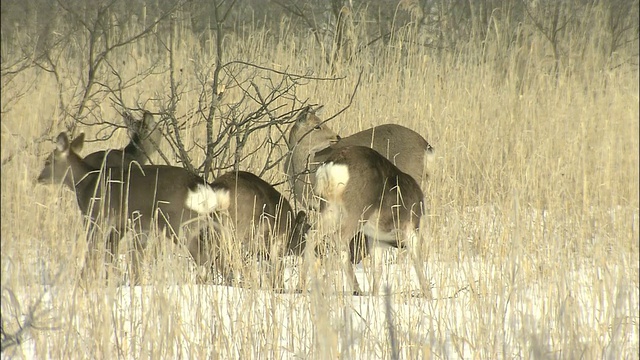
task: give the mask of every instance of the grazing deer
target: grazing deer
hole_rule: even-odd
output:
[[[206,203],[215,203],[214,207],[213,231],[205,231],[198,239],[189,243],[189,249],[192,254],[200,254],[196,261],[200,264],[213,264],[214,260],[213,256],[217,257],[216,268],[226,281],[230,281],[243,256],[259,257],[269,260],[271,264],[273,285],[284,289],[282,259],[287,252],[300,256],[304,249],[304,236],[309,227],[306,223],[306,213],[302,211],[295,216],[290,204],[274,187],[254,174],[242,171],[223,174],[210,184],[211,195],[215,195],[215,201],[206,201]],[[208,249],[211,245],[215,249]]]
[[[204,252],[210,248],[200,233],[204,227],[203,218],[214,212],[227,212],[231,222],[214,221],[214,228],[227,232],[238,230],[238,239],[243,239],[242,250],[255,249],[261,254],[268,248],[273,259],[283,254],[286,249],[298,254],[303,250],[303,235],[307,229],[304,212],[299,213],[293,221],[291,207],[273,187],[253,174],[242,172],[224,175],[210,185],[200,177],[183,168],[163,165],[133,165],[125,171],[118,167],[103,167],[96,170],[77,154],[83,147],[84,133],[70,143],[65,132],[57,136],[56,147],[47,160],[37,180],[41,183],[63,182],[75,191],[79,207],[89,223],[89,250],[82,274],[86,277],[88,268],[95,260],[92,255],[98,244],[95,226],[107,228],[107,250],[106,263],[111,264],[117,254],[119,242],[127,229],[127,222],[135,219],[141,232],[149,232],[156,223],[160,231],[168,231],[175,240],[182,233],[186,235],[190,253],[198,265],[212,259],[212,254]],[[135,243],[137,255],[132,258],[133,283],[139,282],[138,261],[145,244]],[[265,238],[263,246],[250,244],[250,236],[254,231]],[[271,241],[274,233],[280,236],[276,242]],[[221,265],[220,270],[227,270]]]
[[[128,130],[130,141],[128,145],[121,149],[113,149],[97,151],[87,155],[84,159],[85,162],[95,169],[102,167],[104,163],[108,167],[121,167],[125,169],[134,161],[141,165],[148,163],[151,156],[157,151],[157,147],[162,139],[162,133],[152,114],[145,110],[141,120],[134,119],[129,113],[125,113],[123,117]]]
[[[336,245],[340,251],[340,260],[354,288],[354,293],[361,294],[362,292],[355,275],[350,259],[349,241],[360,231],[366,236],[368,248],[373,250],[374,256],[379,257],[384,249],[390,247],[408,247],[413,257],[415,268],[421,280],[422,268],[420,264],[419,241],[417,233],[422,213],[423,194],[421,188],[413,177],[403,172],[383,156],[371,148],[360,146],[347,146],[334,151],[316,173],[316,192],[320,198],[320,215],[318,223],[318,231],[327,233],[331,236],[338,237]],[[375,276],[378,272],[374,270],[373,292],[376,294],[379,281]]]
[[[288,144],[290,152],[285,162],[285,168],[293,187],[295,199],[305,208],[314,207],[308,202],[312,197],[312,187],[316,185],[315,172],[318,166],[329,159],[336,150],[350,146],[364,146],[372,148],[384,156],[401,170],[411,176],[421,186],[428,177],[427,166],[434,156],[433,148],[421,135],[412,130],[398,124],[384,124],[341,138],[324,122],[315,115],[315,110],[308,107],[303,110],[290,130]]]

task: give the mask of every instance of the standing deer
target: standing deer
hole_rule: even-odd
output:
[[[422,186],[428,178],[428,163],[432,161],[434,156],[434,151],[432,147],[421,135],[410,129],[396,124],[384,124],[341,138],[324,122],[315,115],[315,110],[308,107],[303,110],[290,130],[288,144],[290,152],[285,162],[285,170],[292,184],[296,201],[306,208],[313,207],[309,201],[312,197],[313,189],[316,183],[315,172],[318,166],[329,159],[335,151],[348,146],[363,146],[372,148],[384,156],[401,170],[415,179],[418,184]]]
[[[357,146],[348,146],[333,151],[326,162],[317,169],[315,191],[321,200],[318,230],[335,239],[337,247],[340,251],[340,260],[353,286],[354,293],[362,293],[354,272],[348,242],[360,231],[366,236],[368,248],[373,250],[374,259],[379,258],[384,249],[390,247],[407,247],[412,255],[417,273],[422,285],[422,268],[419,251],[420,245],[417,232],[422,214],[423,194],[421,188],[413,177],[403,172],[382,155],[369,147]],[[379,271],[374,271],[373,293],[377,293],[379,284]]]
[[[339,136],[323,121],[314,114],[318,111],[307,107],[301,112],[290,131],[288,144],[290,151],[288,156],[285,160],[285,168],[294,191],[294,199],[305,208],[316,208],[312,201],[316,179],[316,170],[320,164],[326,161],[339,149],[350,146],[363,146],[372,148],[384,156],[401,170],[412,177],[422,187],[429,177],[428,166],[434,159],[434,149],[421,135],[412,130],[398,124],[386,124],[367,129],[343,138]],[[359,234],[354,237],[350,243],[352,263],[357,264],[367,253],[367,249],[363,245],[363,238]]]
[[[144,111],[143,118],[140,120],[133,118],[130,113],[125,113],[123,117],[127,128],[130,141],[128,145],[121,149],[109,149],[96,151],[84,157],[84,162],[89,165],[92,169],[96,170],[104,167],[128,169],[131,163],[135,162],[141,165],[146,164],[150,158],[157,150],[162,137],[161,129],[155,121],[153,116],[149,111]]]
[[[141,120],[134,119],[129,113],[125,113],[123,117],[127,128],[130,141],[128,145],[121,149],[113,149],[96,151],[88,155],[84,158],[85,162],[95,169],[102,167],[104,163],[108,167],[121,167],[125,169],[134,161],[141,165],[148,163],[149,159],[156,151],[162,137],[161,129],[155,121],[153,116],[149,111],[145,111]]]
[[[191,255],[199,265],[215,256],[205,252],[209,248],[199,236],[204,224],[204,217],[214,212],[228,212],[232,224],[246,233],[252,226],[260,224],[260,229],[266,238],[265,229],[274,229],[273,234],[283,234],[283,226],[289,225],[291,235],[284,244],[288,250],[299,252],[303,246],[301,232],[306,231],[304,213],[300,213],[293,224],[284,220],[292,217],[289,205],[272,186],[250,173],[240,173],[236,176],[227,175],[212,184],[208,184],[200,177],[183,168],[163,165],[132,165],[125,171],[118,167],[103,167],[96,170],[78,155],[84,143],[84,133],[70,143],[66,133],[59,133],[56,142],[56,148],[48,158],[38,179],[40,183],[62,182],[75,191],[78,204],[89,225],[89,250],[82,274],[86,277],[88,268],[95,260],[92,255],[98,244],[97,226],[107,229],[107,264],[112,263],[118,251],[119,241],[127,229],[127,222],[135,219],[141,232],[149,232],[155,223],[161,231],[167,231],[174,240],[182,234],[186,235]],[[137,255],[133,257],[133,283],[139,282],[138,261],[145,244],[135,243]],[[226,223],[216,222],[216,229],[229,231]],[[272,254],[279,255],[284,251],[270,249]],[[241,246],[252,248],[244,237],[245,242]],[[283,246],[282,242],[275,241],[274,246]],[[264,219],[255,217],[264,214]]]
[[[136,219],[138,227],[144,232],[149,232],[156,220],[159,229],[175,236],[185,229],[189,233],[195,231],[186,225],[183,230],[183,224],[194,224],[192,220],[211,212],[211,190],[204,180],[182,168],[163,165],[133,165],[125,170],[119,167],[103,167],[95,168],[78,155],[84,145],[84,133],[70,143],[66,133],[59,133],[56,142],[56,148],[49,156],[37,182],[48,184],[62,182],[75,191],[78,204],[88,224],[89,249],[82,274],[86,277],[88,269],[94,260],[93,255],[98,246],[98,232],[96,227],[104,229],[107,235],[107,250],[106,263],[111,264],[116,256],[120,239],[126,231],[128,220]],[[135,255],[132,259],[133,283],[139,281],[138,266],[139,257]],[[135,243],[137,255],[143,250],[144,244]]]

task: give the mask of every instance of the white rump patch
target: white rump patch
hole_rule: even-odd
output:
[[[330,162],[322,165],[317,169],[316,176],[316,189],[317,193],[328,201],[337,201],[341,196],[350,178],[348,166],[343,164],[337,164]]]
[[[435,159],[435,151],[432,147],[429,151],[428,149],[425,153],[426,153],[425,159],[426,157],[427,162],[433,162]]]
[[[208,214],[216,211],[228,209],[230,203],[228,190],[220,189],[215,190],[206,184],[198,184],[195,190],[189,190],[185,203],[186,207],[200,214]]]

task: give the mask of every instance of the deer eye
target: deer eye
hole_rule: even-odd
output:
[[[321,129],[321,125],[318,125],[314,127],[314,130],[320,130]]]

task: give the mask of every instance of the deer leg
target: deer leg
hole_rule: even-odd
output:
[[[306,258],[307,244],[307,239],[310,238],[309,232],[311,228],[310,224],[308,222],[308,214],[304,211],[299,211],[296,216],[291,234],[290,240],[287,245],[286,250],[291,252],[298,257],[297,258],[298,283],[294,291],[298,292],[302,292],[303,286],[303,274],[306,264],[303,260]]]
[[[354,271],[354,266],[350,260],[350,255],[348,250],[341,250],[340,255],[340,260],[343,268],[347,275],[352,286],[354,295],[362,295],[362,291]]]
[[[323,233],[329,235],[331,247],[337,250],[339,258],[340,266],[347,276],[348,280],[352,286],[354,294],[358,295],[363,294],[356,277],[352,261],[355,257],[350,246],[360,227],[359,221],[347,218],[343,218],[341,208],[331,206],[324,209],[321,213],[319,221],[317,233],[311,238],[316,238]],[[314,251],[317,245],[318,244],[307,244],[307,250]]]
[[[149,235],[145,233],[140,233],[135,236],[133,240],[133,249],[130,250],[130,286],[141,285],[142,281],[142,276],[141,265],[144,261],[146,253],[147,240],[140,237]]]
[[[432,298],[430,289],[426,280],[424,273],[424,265],[422,253],[421,248],[421,243],[418,234],[416,230],[410,227],[409,227],[404,231],[407,236],[406,244],[408,256],[413,264],[418,280],[421,290],[423,296],[429,299]]]
[[[119,232],[115,229],[108,229],[106,243],[99,241],[100,237],[92,221],[88,226],[87,246],[88,245],[85,262],[81,271],[81,280],[86,281],[91,277],[102,277],[103,270],[106,270],[105,279],[109,280],[109,272],[113,269],[110,269],[115,262],[115,258],[117,257],[118,245],[120,238]],[[102,251],[104,251],[104,257],[101,258]]]
[[[104,260],[104,264],[106,269],[107,281],[111,272],[115,272],[118,266],[118,253],[119,243],[121,236],[121,232],[117,229],[112,228],[108,232],[106,242],[106,248]]]
[[[204,283],[206,279],[210,276],[209,272],[213,269],[213,263],[210,248],[212,240],[211,235],[211,231],[207,226],[200,229],[197,235],[193,236],[188,240],[187,247],[192,258],[198,267],[203,266],[206,268],[207,273],[203,276],[199,273],[197,277],[197,283]]]
[[[357,236],[357,225],[352,223],[343,221],[340,235],[338,245],[340,260],[343,269],[346,273],[347,277],[351,283],[354,295],[361,295],[362,291],[354,271],[354,265],[352,262],[353,255],[350,250],[350,244],[353,239],[355,233]]]
[[[208,272],[207,277],[217,272],[223,279],[223,284],[228,285],[232,284],[232,276],[227,261],[228,255],[224,253],[225,249],[222,245],[223,239],[220,239],[219,226],[215,225],[203,227],[200,231],[198,235],[193,237],[188,243],[188,249],[197,266],[204,266]],[[199,281],[205,280],[200,278]]]
[[[297,291],[303,293],[309,290],[310,280],[310,274],[313,273],[312,269],[317,269],[318,259],[316,255],[317,251],[317,246],[322,242],[317,238],[321,236],[319,231],[315,230],[308,232],[305,241],[305,245],[299,260],[298,271],[299,272],[298,276],[299,278],[297,287]]]
[[[284,264],[285,246],[285,236],[283,235],[275,236],[275,238],[271,243],[269,256],[270,270],[271,274],[270,275],[272,288],[279,292],[283,292],[285,288],[284,283],[284,272],[285,268]]]
[[[354,265],[359,263],[368,255],[370,250],[369,248],[369,244],[367,236],[362,232],[358,232],[351,240],[349,245],[351,257],[349,258]]]
[[[314,241],[307,241],[307,246],[305,250],[298,260],[298,282],[296,288],[298,292],[303,293],[307,290],[309,286],[308,275],[310,272],[311,265],[315,259],[315,254],[312,254],[313,250],[309,251],[309,244]],[[311,236],[307,239],[310,240]]]
[[[378,295],[380,286],[382,271],[382,266],[385,249],[377,243],[377,240],[373,239],[367,239],[368,242],[370,242],[371,256],[370,281],[371,290],[370,290],[373,295]]]
[[[80,277],[83,282],[87,281],[91,278],[97,278],[99,272],[98,268],[101,267],[98,254],[99,244],[96,226],[93,219],[86,219],[87,235],[87,248],[84,263],[81,272]]]
[[[383,221],[379,214],[376,214],[366,221],[363,227],[363,231],[366,237],[367,247],[370,251],[371,255],[371,292],[375,295],[379,294],[381,286],[381,280],[383,271],[384,255],[389,247],[397,246],[397,233],[393,221]]]
[[[214,228],[212,244],[214,265],[222,279],[223,285],[232,286],[237,275],[233,270],[237,270],[237,266],[242,267],[242,259],[238,256],[235,246],[235,237],[228,228],[218,223],[214,223],[213,229]]]

